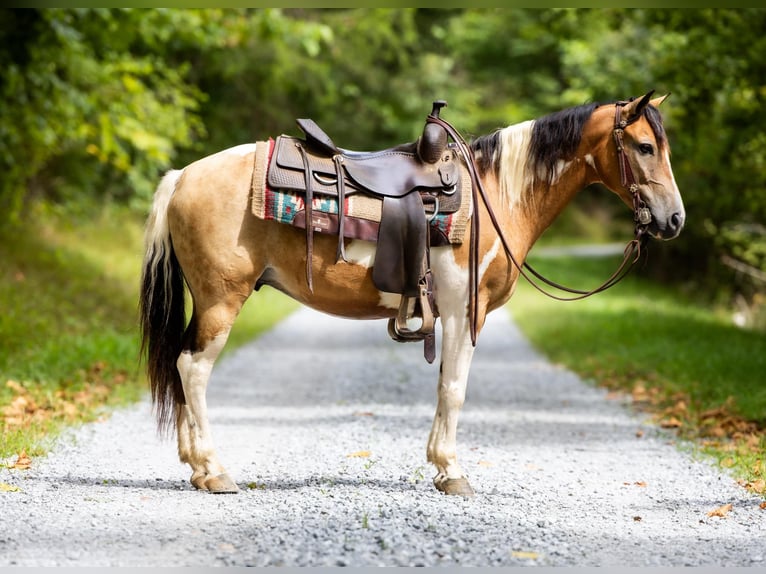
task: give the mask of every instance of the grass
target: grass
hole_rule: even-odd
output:
[[[766,471],[764,462],[766,418],[766,334],[735,327],[727,315],[673,289],[641,279],[639,269],[616,287],[583,301],[559,302],[545,297],[523,282],[509,304],[512,315],[534,345],[552,359],[596,384],[633,395],[635,405],[652,413],[660,425],[676,429],[681,437],[691,439],[696,447],[718,458],[723,466],[732,468],[736,475],[762,492]],[[580,288],[591,288],[610,275],[622,258],[607,257],[588,259],[558,258],[530,258],[530,263],[545,275],[561,283]]]
[[[71,220],[48,213],[36,215],[34,222],[0,230],[0,307],[4,310],[0,317],[0,459],[25,451],[32,456],[42,455],[65,426],[94,420],[107,415],[110,408],[135,402],[146,393],[146,383],[140,367],[138,353],[137,302],[142,250],[143,220],[128,212],[109,208],[96,218]],[[228,350],[243,343],[271,326],[298,305],[276,291],[264,289],[247,303],[233,329]]]

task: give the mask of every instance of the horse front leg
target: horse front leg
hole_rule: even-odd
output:
[[[428,443],[427,454],[428,461],[435,465],[437,473],[434,479],[435,487],[446,494],[458,495],[466,497],[474,496],[474,492],[457,460],[456,444],[458,417],[464,403],[468,376],[474,348],[471,342],[467,317],[442,317],[443,337],[439,378],[437,407]]]

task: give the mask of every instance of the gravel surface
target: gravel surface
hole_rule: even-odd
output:
[[[226,356],[215,369],[208,394],[213,431],[223,462],[242,490],[239,495],[215,495],[194,491],[188,482],[190,471],[176,459],[175,441],[158,439],[148,401],[114,413],[107,421],[84,426],[59,442],[51,454],[26,471],[0,469],[0,482],[20,487],[19,492],[0,492],[0,566],[376,566],[458,565],[637,566],[766,566],[765,511],[758,508],[760,501],[706,462],[697,460],[673,445],[672,437],[630,411],[629,405],[583,383],[573,374],[547,362],[529,346],[503,311],[492,313],[478,344],[458,436],[458,454],[478,496],[469,500],[441,495],[430,484],[434,471],[424,458],[434,408],[438,362],[429,366],[422,358],[422,346],[393,343],[386,334],[385,322],[361,322],[332,318],[303,308],[259,340]],[[709,517],[708,512],[728,502],[734,506],[725,518]]]

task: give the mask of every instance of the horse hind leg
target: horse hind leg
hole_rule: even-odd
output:
[[[177,362],[186,402],[178,407],[176,423],[179,459],[192,467],[191,484],[197,488],[215,493],[235,493],[239,490],[220,462],[214,448],[207,410],[206,390],[213,367],[228,338],[231,327],[242,305],[242,301],[232,305],[220,304],[199,312],[196,307],[186,334],[184,347]]]

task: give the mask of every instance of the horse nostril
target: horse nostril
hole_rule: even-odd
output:
[[[670,224],[673,230],[677,230],[682,226],[683,222],[683,216],[678,212],[671,214],[670,220]]]

